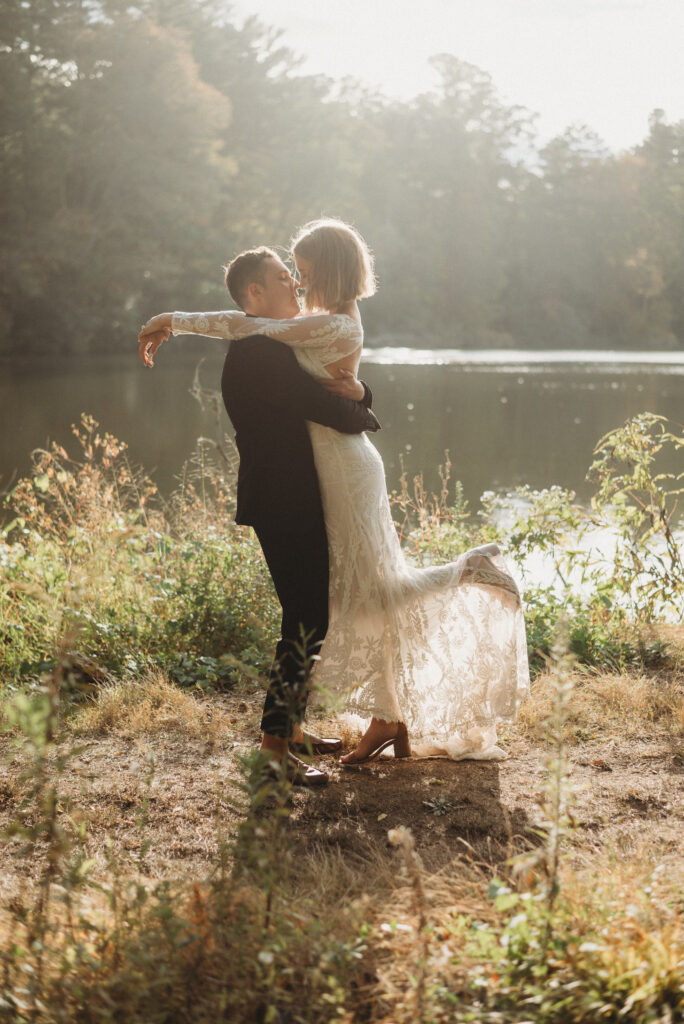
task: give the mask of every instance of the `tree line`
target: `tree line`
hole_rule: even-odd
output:
[[[0,239],[0,350],[2,354],[105,351],[130,344],[140,322],[159,309],[226,307],[221,267],[236,251],[253,244],[286,244],[299,224],[325,213],[356,223],[376,253],[380,292],[363,307],[370,342],[459,347],[675,347],[684,337],[684,121],[669,123],[662,111],[653,111],[644,141],[627,152],[612,154],[588,128],[576,126],[539,148],[530,111],[503,103],[489,74],[448,54],[433,57],[439,85],[409,102],[392,101],[351,81],[298,73],[298,60],[274,31],[254,17],[239,25],[228,5],[214,0],[56,0],[10,0],[0,15],[1,234]]]

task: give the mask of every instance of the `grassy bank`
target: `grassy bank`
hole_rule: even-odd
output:
[[[14,734],[1,743],[8,768],[0,793],[0,821],[5,828],[0,925],[3,982],[0,1019],[10,1021],[329,1021],[636,1022],[681,1020],[684,1013],[684,945],[681,835],[684,756],[684,692],[682,676],[593,675],[554,668],[540,675],[520,721],[504,737],[509,759],[501,764],[385,761],[355,773],[331,767],[332,782],[321,794],[258,785],[252,772],[261,696],[250,689],[209,697],[181,690],[157,674],[103,687],[95,699],[65,715],[48,688],[42,705],[12,711]]]
[[[178,489],[169,502],[163,502],[151,480],[128,464],[124,444],[99,429],[86,415],[75,431],[79,451],[74,459],[58,446],[35,454],[34,474],[19,483],[7,500],[10,520],[0,541],[0,563],[4,572],[0,586],[0,670],[5,686],[21,686],[55,667],[57,651],[66,646],[73,655],[73,685],[88,688],[109,674],[134,676],[155,665],[182,686],[230,685],[244,675],[256,678],[268,663],[277,621],[277,601],[259,549],[250,530],[232,524],[234,475],[207,444],[198,446],[194,460],[183,469]]]
[[[34,475],[17,486],[0,548],[3,572],[0,592],[4,777],[0,785],[3,872],[0,878],[0,1021],[253,1022],[455,1022],[569,1024],[668,1022],[684,1019],[684,947],[681,833],[684,762],[684,638],[681,627],[665,620],[683,598],[677,548],[670,547],[677,482],[657,476],[658,445],[679,441],[656,419],[631,423],[598,453],[597,501],[586,511],[557,489],[510,500],[508,519],[494,495],[472,516],[446,478],[443,495],[426,496],[417,482],[394,497],[394,512],[406,549],[418,563],[448,558],[471,544],[498,538],[523,569],[531,551],[549,554],[560,578],[528,595],[529,654],[536,671],[531,698],[502,739],[510,758],[500,763],[383,760],[355,773],[331,767],[332,783],[320,794],[263,784],[254,769],[262,684],[276,629],[277,607],[261,558],[248,533],[232,525],[233,480],[229,457],[203,447],[184,473],[174,500],[163,504],[150,481],[126,465],[124,447],[84,417],[75,459],[59,448],[37,454]],[[615,560],[610,570],[575,540],[602,520],[616,533]],[[597,584],[586,597],[571,586],[578,569]],[[558,640],[562,609],[572,612]]]
[[[34,453],[34,473],[17,484],[6,500],[5,526],[0,537],[0,677],[5,688],[25,687],[55,667],[57,652],[66,648],[73,655],[72,685],[86,689],[108,676],[136,675],[156,666],[182,686],[230,687],[244,678],[259,679],[268,663],[278,622],[278,603],[252,531],[233,525],[234,491],[233,459],[227,442],[199,444],[193,461],[183,468],[175,495],[163,502],[152,480],[128,464],[125,446],[85,415],[74,430],[77,451],[72,456],[59,446]],[[589,509],[576,505],[573,494],[556,487],[538,493],[523,487],[511,495],[484,495],[480,510],[468,509],[458,483],[452,486],[448,461],[442,469],[442,494],[426,495],[419,477],[392,497],[395,518],[408,555],[417,564],[446,561],[472,545],[498,540],[524,582],[530,660],[533,674],[543,668],[560,613],[570,617],[570,647],[582,665],[613,668],[666,665],[668,654],[662,621],[678,621],[684,611],[684,564],[674,530],[681,480],[660,472],[657,464],[665,446],[680,449],[684,443],[660,418],[645,413],[602,441],[592,468],[597,491]],[[546,561],[544,586],[527,571],[534,558]],[[595,548],[596,534],[612,537],[610,551]]]

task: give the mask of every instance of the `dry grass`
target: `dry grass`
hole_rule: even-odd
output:
[[[577,671],[574,675],[574,688],[568,703],[566,734],[569,741],[577,741],[598,738],[617,733],[623,738],[636,737],[657,727],[670,733],[675,743],[684,733],[684,688],[681,677],[624,673],[619,675],[609,673],[591,674]],[[515,728],[516,734],[527,740],[541,741],[545,734],[545,722],[551,710],[552,696],[549,673],[542,673],[532,684],[530,699],[522,703]]]
[[[144,736],[172,735],[177,739],[202,739],[208,747],[215,747],[225,735],[229,720],[222,708],[180,689],[159,672],[151,672],[139,681],[127,680],[104,685],[87,705],[78,711],[69,728],[77,735],[114,735],[129,739]]]
[[[672,624],[659,624],[656,628],[657,635],[660,639],[668,644],[668,655],[674,670],[678,672],[684,671],[684,625]]]
[[[150,993],[161,976],[169,981],[163,997],[167,1018],[203,1023],[218,1019],[254,1024],[273,1005],[281,1018],[300,1022],[372,1020],[378,1024],[416,1024],[420,996],[428,1019],[453,1024],[476,1019],[488,1023],[520,1019],[508,1008],[548,994],[556,980],[578,1011],[572,1022],[593,1020],[579,1004],[594,997],[618,1008],[638,990],[678,1008],[684,941],[678,838],[681,810],[675,802],[679,775],[655,739],[680,726],[681,694],[670,679],[578,675],[571,710],[575,731],[615,731],[619,750],[610,756],[589,738],[574,748],[573,785],[577,785],[577,821],[561,869],[561,894],[555,918],[564,953],[535,954],[548,978],[527,977],[525,950],[508,959],[502,940],[520,943],[520,905],[500,910],[488,891],[493,878],[512,881],[505,836],[490,847],[488,841],[512,821],[530,850],[528,826],[537,826],[543,750],[520,737],[542,727],[549,686],[538,679],[533,700],[524,706],[508,761],[489,765],[440,761],[394,764],[391,759],[357,773],[334,772],[326,791],[294,793],[277,850],[263,843],[270,812],[266,806],[256,813],[255,860],[273,858],[281,878],[272,911],[257,867],[234,874],[232,856],[220,867],[219,810],[225,841],[245,819],[232,784],[240,782],[238,756],[252,748],[258,735],[259,696],[194,697],[153,672],[142,681],[103,686],[93,700],[64,723],[92,740],[57,782],[70,818],[86,825],[85,849],[95,885],[75,891],[75,911],[99,929],[96,952],[92,933],[77,926],[76,938],[95,958],[75,965],[66,984],[60,981],[61,945],[72,932],[57,894],[50,910],[55,946],[46,993],[72,1000],[59,1018],[35,1016],[36,1021],[105,1019],[112,998],[122,1019],[149,1024],[159,1009]],[[6,878],[1,880],[0,949],[9,950],[24,908],[35,907],[46,860],[42,842],[29,863],[14,842],[7,846]],[[388,847],[386,830],[403,822],[414,831],[422,862],[419,883],[405,869],[400,851]],[[14,816],[16,760],[4,791],[0,785],[0,825]],[[650,722],[652,742],[630,739],[625,724],[631,717],[644,733]],[[139,767],[146,754],[154,755],[155,777],[147,786]],[[449,811],[437,817],[425,802],[442,795]],[[555,1024],[560,1018],[530,1010],[526,1019]],[[628,1024],[648,1019],[636,1006]],[[321,720],[311,727],[325,733],[333,723]],[[544,933],[531,908],[534,936]],[[545,884],[541,873],[531,883],[536,892]],[[482,1004],[497,1010],[478,1016]]]
[[[487,895],[487,879],[477,864],[460,856],[437,872],[422,871],[418,888],[405,869],[400,853],[374,848],[351,862],[338,852],[320,847],[297,863],[297,896],[301,926],[312,911],[321,921],[336,921],[335,937],[342,943],[352,943],[359,920],[364,922],[365,1003],[374,1010],[373,1020],[387,1024],[417,1021],[415,998],[416,967],[424,955],[431,985],[471,1001],[474,977],[496,994],[502,972],[500,964],[484,964],[482,949],[470,927],[474,921],[497,937],[507,926]],[[602,972],[607,991],[633,977],[642,988],[679,990],[684,952],[684,924],[681,917],[682,897],[675,867],[645,843],[627,863],[610,848],[592,857],[590,864],[578,870],[566,864],[561,871],[562,900],[558,910],[559,927],[569,939],[562,959],[550,955],[550,967],[572,987],[575,975],[590,985],[593,972]],[[424,934],[419,927],[420,917],[426,922]]]
[[[411,893],[400,855],[391,849],[388,843],[380,845],[370,840],[356,852],[342,851],[338,846],[319,843],[312,846],[296,859],[297,872],[290,880],[293,895],[322,908],[331,913],[356,901],[375,906],[375,913],[381,915],[386,911],[391,917],[404,906],[409,907]],[[481,910],[481,895],[483,881],[487,880],[480,867],[467,857],[459,856],[454,850],[454,860],[438,871],[429,872],[429,887],[433,903],[443,908],[459,907],[462,912],[471,912],[476,906]]]
[[[372,1019],[377,1024],[416,1024],[416,965],[424,953],[434,1021],[486,1019],[451,1015],[436,993],[440,990],[463,1000],[464,1013],[473,999],[473,984],[496,1006],[506,959],[490,959],[478,936],[487,935],[494,955],[507,918],[497,912],[475,870],[458,858],[438,874],[423,872],[421,906],[402,867],[400,853],[375,850],[351,863],[338,852],[320,848],[296,863],[297,889],[277,906],[272,930],[264,930],[265,894],[250,880],[219,891],[209,883],[180,884],[173,892],[173,926],[183,941],[166,950],[158,935],[154,898],[138,922],[131,909],[131,940],[117,940],[125,963],[138,963],[140,933],[171,980],[164,997],[171,1013],[203,1023],[217,1017],[221,989],[233,993],[232,1019],[246,1024],[261,1018],[264,997],[283,1006],[283,1020],[302,994],[317,1001],[319,1016],[292,1019],[351,1021]],[[632,978],[629,990],[678,987],[684,953],[684,929],[677,913],[677,891],[664,870],[654,872],[652,855],[625,865],[604,852],[584,871],[563,870],[559,927],[568,940],[562,957],[549,956],[553,978],[563,979],[570,993],[574,984],[591,986],[593,976],[602,974],[604,990]],[[116,935],[116,923],[105,901],[91,894],[86,914],[106,934]],[[102,1013],[101,984],[84,969],[80,980]],[[333,993],[346,1009],[340,1016],[328,1016],[324,1006]],[[195,1012],[182,1011],[185,985],[194,989]],[[264,955],[274,956],[272,977],[257,965]],[[144,1020],[144,1009],[130,1006],[131,1019]],[[418,927],[421,915],[428,925],[422,936]],[[346,962],[346,951],[357,948],[357,955]],[[493,1015],[487,1021],[519,1019]],[[17,923],[6,918],[1,932]],[[113,995],[122,1000],[122,991],[112,986]],[[531,1006],[525,1020],[537,1019]],[[0,946],[10,938],[7,932],[0,935]]]

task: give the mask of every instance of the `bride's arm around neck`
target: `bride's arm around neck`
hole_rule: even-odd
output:
[[[171,328],[174,334],[198,334],[232,340],[258,335],[265,335],[293,347],[302,347],[310,349],[321,349],[337,345],[342,350],[349,351],[349,345],[353,342],[353,348],[360,347],[363,339],[363,330],[357,308],[354,313],[322,313],[281,320],[249,316],[232,311],[223,311],[196,313],[178,312],[173,314]]]

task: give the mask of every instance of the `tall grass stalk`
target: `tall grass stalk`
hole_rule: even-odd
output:
[[[45,677],[39,691],[30,696],[18,694],[7,705],[5,730],[12,734],[12,747],[19,753],[23,766],[17,782],[20,798],[16,814],[3,835],[4,842],[23,839],[22,856],[41,863],[32,894],[19,896],[9,905],[16,924],[12,945],[12,956],[4,963],[4,973],[15,996],[11,997],[17,1011],[29,1011],[31,1019],[40,1017],[43,1010],[41,997],[45,983],[46,957],[49,961],[53,935],[58,937],[64,923],[57,920],[53,910],[56,890],[66,913],[66,929],[63,933],[65,945],[75,934],[73,907],[74,892],[82,887],[91,865],[80,850],[78,840],[83,838],[82,830],[73,828],[65,813],[66,802],[60,793],[59,782],[70,761],[81,753],[83,748],[72,746],[60,752],[56,747],[60,725],[60,702],[67,685],[70,662],[66,649],[61,650],[53,673]],[[24,984],[16,985],[17,971],[21,972]],[[69,857],[75,847],[77,856]]]
[[[557,626],[549,659],[549,670],[545,678],[550,699],[550,709],[545,724],[545,781],[540,801],[543,817],[535,831],[541,840],[539,849],[512,859],[513,876],[523,888],[533,888],[540,872],[543,878],[544,911],[540,918],[542,924],[541,963],[545,964],[552,939],[555,921],[554,912],[561,888],[561,856],[564,843],[574,824],[570,811],[572,789],[567,752],[567,729],[568,711],[574,687],[573,667],[576,660],[568,648],[568,621],[562,617]]]
[[[402,826],[389,831],[388,838],[392,845],[398,847],[401,852],[413,896],[413,907],[417,923],[417,946],[418,956],[415,966],[415,1010],[412,1019],[420,1024],[426,1019],[426,984],[429,969],[430,939],[428,924],[428,903],[423,882],[423,866],[415,847],[415,840],[409,828]]]
[[[566,745],[567,721],[567,710],[573,687],[573,665],[575,660],[568,648],[568,622],[561,619],[552,648],[551,655],[552,669],[550,679],[553,704],[552,711],[547,723],[547,740],[549,752],[547,763],[546,804],[548,834],[545,847],[547,884],[546,901],[548,920],[548,943],[555,904],[560,888],[560,859],[563,840],[571,826],[571,819],[568,811],[571,794]]]

